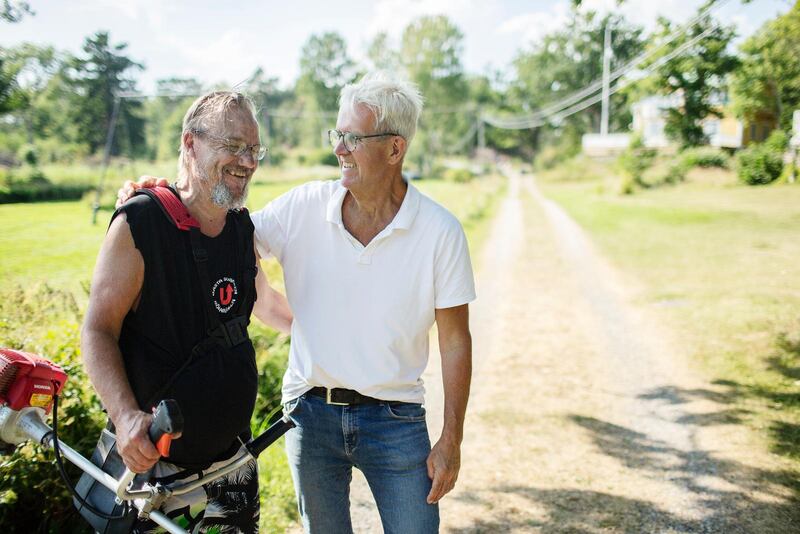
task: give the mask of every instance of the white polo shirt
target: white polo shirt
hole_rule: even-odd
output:
[[[290,190],[253,214],[256,245],[262,257],[274,255],[283,267],[287,297],[294,314],[288,369],[284,377],[282,391],[283,403],[295,398],[316,386],[347,388],[375,398],[423,403],[424,389],[421,377],[428,360],[428,333],[434,322],[434,310],[462,305],[475,299],[474,280],[465,236],[459,221],[444,208],[422,194],[411,183],[394,220],[365,247],[345,229],[342,219],[342,204],[347,191],[338,181],[308,183]]]

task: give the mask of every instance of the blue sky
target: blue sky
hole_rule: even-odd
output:
[[[445,14],[457,24],[464,34],[464,65],[467,71],[478,73],[507,67],[518,50],[566,23],[570,0],[296,0],[292,1],[246,0],[230,3],[207,0],[92,0],[46,1],[28,0],[37,14],[16,24],[0,23],[0,46],[14,45],[26,41],[49,44],[77,54],[85,37],[101,29],[110,31],[114,43],[127,42],[130,56],[146,65],[146,69],[139,77],[139,90],[152,91],[156,79],[172,76],[193,76],[209,84],[221,82],[230,85],[243,81],[260,65],[268,75],[280,77],[283,85],[289,85],[298,75],[300,49],[311,34],[335,30],[346,38],[350,56],[363,61],[367,44],[376,33],[386,30],[396,44],[405,25],[415,17],[425,14]],[[626,0],[620,8],[615,0],[583,0],[583,8],[604,12],[612,9],[620,12],[632,22],[651,28],[659,14],[678,22],[689,19],[703,0]],[[756,0],[744,5],[738,0],[729,0],[717,13],[718,19],[737,26],[740,36],[749,35],[765,21],[789,10],[792,4],[791,0]]]

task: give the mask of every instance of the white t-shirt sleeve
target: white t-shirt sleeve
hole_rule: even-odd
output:
[[[286,230],[284,226],[286,219],[282,217],[285,213],[288,204],[287,199],[288,194],[284,194],[270,202],[262,209],[250,214],[255,229],[254,234],[255,243],[260,256],[265,259],[271,255],[281,261],[287,238]]]
[[[463,229],[457,219],[453,218],[448,223],[438,247],[434,268],[435,309],[440,309],[454,307],[471,302],[476,298],[473,274],[467,242]]]

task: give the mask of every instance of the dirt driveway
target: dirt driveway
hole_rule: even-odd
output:
[[[463,533],[529,532],[552,533],[751,533],[756,534],[800,532],[800,507],[785,484],[785,472],[780,459],[767,453],[742,427],[732,423],[720,391],[688,368],[680,342],[637,302],[636,281],[624,280],[600,256],[578,226],[558,207],[541,196],[531,176],[520,176],[509,169],[510,187],[481,257],[476,259],[479,300],[471,307],[474,348],[474,374],[463,449],[461,476],[455,490],[441,502],[442,532]],[[382,532],[364,479],[356,474],[352,495],[355,532]],[[425,376],[431,435],[435,440],[441,428],[441,388],[438,355],[434,354]]]

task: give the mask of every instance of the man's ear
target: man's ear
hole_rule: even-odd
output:
[[[399,136],[394,136],[391,147],[391,151],[389,155],[389,164],[397,164],[401,162],[404,157],[408,147],[407,142],[403,137]]]
[[[192,153],[194,156],[193,151],[194,135],[189,131],[182,134],[182,144],[187,153]]]

